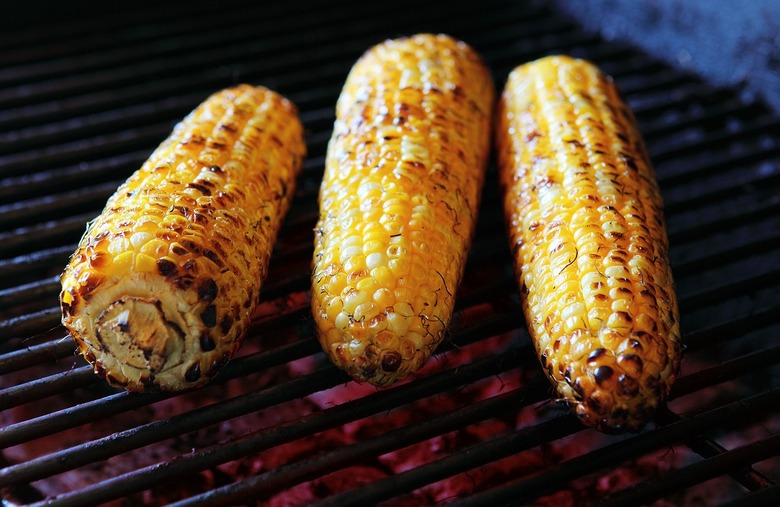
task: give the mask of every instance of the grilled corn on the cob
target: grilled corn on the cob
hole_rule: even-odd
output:
[[[672,279],[660,192],[645,148],[631,111],[621,100],[612,81],[591,63],[563,56],[549,57],[518,67],[510,75],[500,102],[496,138],[505,209],[527,324],[542,364],[563,400],[569,404],[584,423],[604,431],[637,430],[643,426],[668,393],[678,369],[681,347],[677,302]]]
[[[328,147],[325,172],[320,193],[320,218],[316,228],[312,296],[312,308],[321,344],[334,363],[358,380],[385,387],[417,370],[441,342],[452,315],[455,293],[461,277],[474,227],[489,149],[494,90],[491,76],[479,56],[464,43],[443,35],[424,34],[388,41],[371,48],[357,61],[350,73],[337,104],[335,128]]]
[[[257,301],[277,232],[290,203],[305,150],[302,127],[293,104],[266,88],[242,85],[213,94],[181,122],[136,173],[125,182],[108,201],[102,214],[92,222],[62,275],[61,305],[64,322],[82,354],[109,383],[133,391],[157,389],[174,391],[203,385],[231,358],[239,346]]]

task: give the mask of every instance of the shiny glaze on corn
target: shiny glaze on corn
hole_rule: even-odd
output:
[[[463,270],[475,223],[489,149],[494,90],[491,77],[480,57],[468,45],[443,35],[423,34],[382,43],[368,50],[352,68],[338,101],[334,131],[328,147],[325,172],[320,193],[320,217],[316,228],[312,292],[312,307],[320,342],[334,363],[357,379],[386,387],[417,370],[441,343],[453,312],[455,295]]]
[[[205,384],[233,355],[239,347],[257,302],[277,232],[292,198],[295,183],[305,152],[302,127],[293,104],[266,88],[242,85],[215,93],[185,118],[142,166],[109,199],[101,215],[92,222],[62,275],[62,322],[71,333],[81,353],[110,384],[132,391],[189,389]]]
[[[561,56],[549,57],[518,67],[510,74],[499,105],[496,134],[499,165],[507,221],[527,324],[542,364],[561,397],[586,424],[606,432],[640,429],[665,399],[678,371],[681,347],[677,302],[670,267],[661,196],[647,152],[631,111],[620,98],[612,80],[586,61]]]

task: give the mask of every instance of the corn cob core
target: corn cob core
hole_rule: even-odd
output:
[[[679,365],[681,346],[677,304],[670,267],[661,196],[648,155],[631,112],[621,99],[612,81],[587,62],[557,55],[521,66],[511,72],[498,108],[497,148],[507,221],[527,323],[542,364],[559,393],[584,423],[604,431],[635,430],[641,428],[667,395]]]
[[[136,173],[125,182],[108,201],[102,213],[90,225],[62,276],[61,302],[63,321],[78,345],[80,352],[109,383],[131,391],[188,389],[204,384],[236,353],[259,297],[275,237],[291,200],[305,149],[302,126],[292,103],[266,88],[242,85],[215,93],[182,121]]]
[[[417,370],[442,340],[452,314],[456,289],[461,278],[475,223],[490,143],[490,124],[494,92],[491,76],[478,55],[467,45],[444,35],[424,34],[385,42],[368,50],[352,68],[338,101],[334,129],[328,148],[325,172],[320,193],[320,218],[316,228],[312,299],[312,306],[320,342],[335,364],[359,380],[385,387]]]

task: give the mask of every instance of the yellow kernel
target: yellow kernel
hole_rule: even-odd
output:
[[[589,350],[589,344],[588,340],[578,340],[572,343],[569,350],[571,359],[574,361],[579,361]]]
[[[353,235],[343,239],[340,243],[342,250],[352,246],[358,246],[362,245],[362,238],[358,235]]]
[[[395,276],[399,277],[405,275],[409,272],[411,267],[408,259],[404,258],[395,258],[388,261],[388,266],[390,270]]]
[[[387,328],[388,323],[387,322],[387,316],[383,313],[378,313],[368,321],[368,325],[371,330],[376,333],[382,331]]]
[[[394,284],[395,279],[393,274],[388,267],[384,266],[373,268],[370,272],[370,276],[377,281],[378,284],[383,287],[392,288]]]
[[[416,314],[416,313],[410,303],[404,302],[396,302],[393,307],[394,312],[399,314],[405,317],[410,317]]]
[[[612,312],[607,321],[607,327],[614,329],[630,329],[631,325],[631,322],[627,320],[626,314],[623,312]]]
[[[350,316],[345,312],[343,311],[338,314],[334,320],[335,328],[341,331],[345,331],[348,327],[350,322]]]
[[[402,301],[406,302],[411,301],[414,297],[414,291],[406,287],[398,287],[393,291],[396,301]]]
[[[634,320],[634,324],[632,328],[633,331],[643,331],[651,335],[657,334],[658,325],[654,318],[649,315],[645,313],[639,313]]]
[[[611,312],[607,309],[597,307],[589,310],[588,313],[588,322],[589,326],[593,329],[600,329],[605,326]]]
[[[129,250],[130,245],[130,241],[124,237],[114,237],[111,241],[107,249],[110,254],[116,255],[120,254]]]
[[[371,319],[378,314],[378,308],[376,304],[371,301],[367,301],[367,302],[359,304],[355,309],[353,316],[354,320],[359,321],[367,321]]]
[[[387,257],[383,254],[379,252],[375,252],[368,255],[365,259],[365,264],[368,269],[373,269],[382,266],[387,265],[388,261]]]
[[[399,235],[390,238],[390,244],[399,246],[407,250],[411,249],[411,244],[408,238],[403,235]]]
[[[163,256],[168,252],[169,244],[161,239],[152,239],[143,245],[140,250],[142,253],[158,258]]]
[[[394,304],[395,299],[392,292],[386,288],[380,288],[374,292],[373,297],[374,300],[380,308],[386,308]]]
[[[157,269],[157,264],[155,258],[143,253],[138,253],[135,257],[135,270],[139,272],[155,272]]]
[[[343,265],[345,271],[352,272],[362,270],[366,267],[366,257],[361,253],[357,253],[359,254],[354,255],[346,260]]]
[[[353,289],[348,291],[344,298],[344,302],[343,311],[349,314],[353,314],[355,311],[358,305],[369,301],[370,299],[369,293],[357,289]]]
[[[384,241],[382,241],[379,239],[367,239],[364,243],[363,247],[363,251],[367,254],[367,258],[372,254],[377,253],[381,253],[385,251],[387,246]]]
[[[561,313],[561,318],[565,320],[571,317],[575,317],[584,316],[586,311],[585,305],[580,302],[576,302],[565,307]]]
[[[393,312],[388,312],[387,317],[387,328],[397,336],[405,336],[407,332],[409,326],[409,322],[410,318],[405,317],[397,313]]]
[[[345,273],[341,272],[331,277],[327,285],[326,290],[331,294],[338,295],[343,291],[346,286],[347,280],[346,282],[347,277]]]
[[[115,274],[120,275],[130,271],[130,270],[134,264],[134,258],[135,254],[131,251],[126,251],[119,254],[114,257],[112,270]]]
[[[628,277],[629,275],[628,270],[624,266],[620,265],[615,265],[609,266],[604,270],[605,275],[609,278]]]
[[[360,199],[365,199],[369,197],[381,194],[382,190],[381,185],[377,182],[362,182],[358,188],[357,194]]]
[[[359,246],[349,246],[341,249],[340,257],[340,261],[343,263],[355,255],[362,254],[362,248]]]
[[[359,290],[365,291],[371,293],[373,293],[378,287],[377,281],[373,278],[369,277],[365,277],[358,281],[355,287]]]
[[[619,299],[612,302],[611,309],[614,312],[622,311],[628,313],[630,312],[631,304],[631,299]]]
[[[338,314],[342,311],[343,307],[343,303],[342,299],[337,297],[330,299],[326,305],[325,310],[328,321],[334,322]]]
[[[130,236],[130,242],[133,248],[137,249],[137,250],[141,248],[144,244],[154,238],[153,234],[146,232],[136,232]]]

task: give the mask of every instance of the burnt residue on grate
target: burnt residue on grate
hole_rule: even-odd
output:
[[[231,505],[238,503],[364,505],[390,500],[393,505],[422,505],[448,501],[463,505],[510,504],[517,498],[550,506],[601,500],[611,505],[635,505],[660,500],[682,505],[767,499],[777,490],[780,372],[780,241],[780,117],[629,47],[604,42],[538,2],[370,2],[357,8],[345,1],[270,5],[244,1],[208,2],[196,0],[169,10],[145,1],[125,13],[96,3],[82,16],[63,9],[40,16],[24,5],[10,15],[28,24],[5,23],[0,38],[0,456],[0,492],[13,505],[50,501],[58,505],[132,504]],[[308,293],[316,199],[337,96],[351,64],[367,47],[383,39],[422,31],[447,32],[468,42],[485,56],[500,87],[513,66],[550,53],[565,53],[593,60],[614,77],[639,119],[663,192],[686,349],[682,375],[658,421],[634,436],[605,436],[584,428],[553,402],[524,329],[497,197],[495,167],[489,170],[475,244],[459,294],[452,335],[424,370],[410,381],[382,392],[352,383],[325,360],[313,335]],[[240,354],[209,387],[190,393],[133,395],[111,389],[78,357],[59,323],[58,276],[87,224],[120,182],[136,169],[182,116],[214,90],[240,82],[263,84],[284,93],[297,104],[306,127],[309,158],[274,255],[261,306]]]

